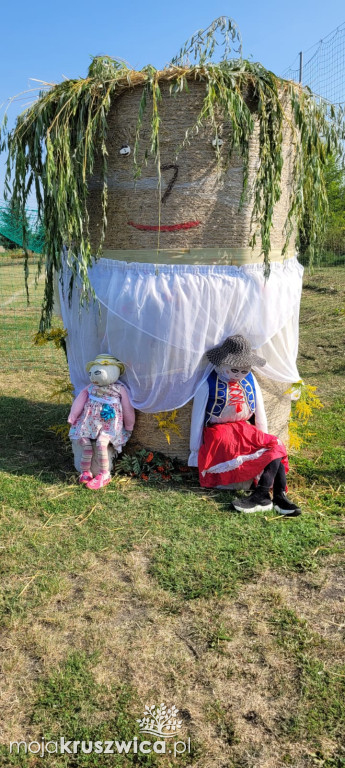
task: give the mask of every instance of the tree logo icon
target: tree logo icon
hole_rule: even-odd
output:
[[[165,738],[172,738],[182,726],[182,720],[178,720],[176,716],[179,710],[174,705],[170,708],[167,708],[165,704],[161,702],[160,706],[152,705],[151,707],[145,706],[144,715],[142,719],[137,719],[137,721],[140,725],[140,733],[148,733]]]

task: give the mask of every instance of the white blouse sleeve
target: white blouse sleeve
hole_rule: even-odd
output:
[[[255,426],[260,430],[266,434],[268,430],[267,418],[265,410],[264,402],[261,389],[255,376],[253,374],[253,378],[256,392],[256,399],[255,422]]]
[[[209,388],[208,383],[206,380],[198,389],[194,397],[191,421],[190,442],[190,450],[191,452],[188,461],[188,466],[198,466],[198,452],[202,442],[205,414],[209,393]]]

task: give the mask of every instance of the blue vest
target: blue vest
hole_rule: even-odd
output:
[[[225,382],[220,379],[214,370],[213,370],[207,379],[209,387],[209,396],[206,409],[205,418],[205,425],[207,425],[212,415],[213,416],[220,417],[227,403],[228,382]],[[244,397],[252,413],[255,413],[256,405],[256,395],[254,381],[252,374],[250,373],[238,383],[242,389]]]

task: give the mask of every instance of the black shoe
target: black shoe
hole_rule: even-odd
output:
[[[232,501],[232,505],[236,510],[241,512],[250,513],[260,511],[268,511],[272,510],[273,506],[270,496],[268,494],[264,494],[255,490],[250,496],[242,499],[236,499]]]
[[[274,508],[279,514],[287,516],[295,517],[301,515],[302,512],[299,506],[293,502],[289,500],[285,492],[282,492],[278,495],[274,496],[273,501]]]

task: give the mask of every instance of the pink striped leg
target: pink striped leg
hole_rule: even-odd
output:
[[[104,434],[100,434],[96,441],[96,446],[97,458],[100,468],[100,473],[87,483],[87,488],[97,490],[111,482],[111,476],[109,472],[108,453],[107,449],[110,439],[108,435]]]
[[[107,450],[110,439],[109,435],[105,434],[100,434],[96,441],[96,450],[98,463],[100,467],[102,475],[103,473],[109,474],[109,469],[108,450]]]
[[[92,447],[91,438],[84,437],[79,439],[78,444],[82,446],[81,469],[81,474],[79,477],[79,483],[86,483],[90,481],[93,477],[91,471],[92,451]]]

